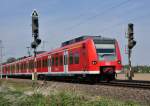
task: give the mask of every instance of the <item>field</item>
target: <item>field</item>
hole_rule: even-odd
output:
[[[150,81],[150,73],[135,73],[133,79],[134,80],[145,80]],[[126,75],[124,74],[118,74],[117,77],[117,79],[127,79]]]
[[[31,82],[22,80],[23,81],[13,80],[9,80],[11,79],[6,80],[2,79],[4,80],[0,80],[0,106],[140,106],[139,104],[134,101],[129,101],[131,100],[124,101],[113,98],[108,98],[104,96],[100,96],[88,93],[84,94],[86,93],[81,92],[81,90],[74,90],[74,88],[68,88],[67,86],[65,87],[63,86],[65,89],[61,89],[62,86],[59,85],[57,85],[61,83],[54,83],[52,82],[48,85],[43,85],[42,82],[37,84],[33,86]],[[75,85],[71,86],[73,87]]]

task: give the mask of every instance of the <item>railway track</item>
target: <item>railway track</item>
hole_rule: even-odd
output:
[[[83,81],[84,80],[81,81],[77,80],[79,81],[64,80],[60,80],[54,79],[56,80],[44,80],[48,83],[50,81],[58,82],[67,83],[82,84],[90,85],[88,84],[95,85],[103,85],[112,86],[123,87],[138,88],[145,89],[149,89],[150,91],[150,81],[146,81],[136,80],[130,80],[132,81],[128,80],[116,80],[108,82],[106,81],[95,82]],[[32,80],[27,79],[23,79],[21,80],[26,80],[30,82]],[[38,82],[45,81],[43,80],[38,80]],[[16,80],[18,79],[13,78]],[[19,78],[18,80],[20,80]]]
[[[150,81],[146,81],[134,80],[131,81],[127,80],[117,80],[113,81],[108,82],[110,83],[103,81],[97,84],[100,85],[104,85],[113,86],[126,87],[136,88],[149,89],[150,91]]]

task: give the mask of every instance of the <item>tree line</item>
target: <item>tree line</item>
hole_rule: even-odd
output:
[[[132,66],[132,70],[136,73],[150,73],[150,66],[146,65],[138,65],[136,66]],[[128,70],[129,68],[129,66],[128,65],[124,65],[123,68],[123,72]]]

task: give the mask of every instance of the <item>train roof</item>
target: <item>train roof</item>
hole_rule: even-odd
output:
[[[116,40],[113,38],[108,38],[100,36],[93,36],[86,35],[82,36],[69,40],[62,43],[61,46],[63,48],[66,46],[68,46],[72,44],[81,42],[89,38],[93,39],[94,43],[98,44],[102,44],[100,43],[105,44],[110,44],[115,43]],[[21,61],[30,60],[34,58],[33,56],[28,57],[30,56],[23,56],[25,57],[21,57],[15,60],[16,61],[8,62],[4,62],[3,65],[8,64],[12,64],[10,63]],[[40,51],[42,52],[37,53],[37,57],[45,56],[50,53],[54,52],[58,50],[60,50],[60,48],[56,48],[58,49],[55,49],[51,51],[46,51],[48,52],[44,51]]]
[[[82,41],[86,39],[91,38],[93,39],[94,43],[114,43],[115,41],[115,39],[113,38],[108,38],[100,36],[89,36],[85,35],[87,36],[82,36],[69,40],[62,43],[61,46],[62,47],[72,44],[78,42]]]

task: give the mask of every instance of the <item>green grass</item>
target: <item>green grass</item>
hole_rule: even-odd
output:
[[[34,94],[30,96],[23,96],[25,97],[20,99],[16,96],[21,95],[21,93],[17,94],[15,94],[19,92],[12,92],[8,94],[10,95],[11,94],[16,97],[16,101],[11,102],[11,98],[7,99],[5,98],[6,94],[1,93],[0,96],[0,106],[140,106],[137,103],[130,101],[123,102],[121,101],[110,99],[99,97],[86,97],[86,95],[84,95],[66,92],[60,92],[55,94],[51,94],[47,96],[45,96],[41,94]]]
[[[78,95],[73,93],[63,92],[59,92],[61,93],[53,94],[48,96],[44,96],[41,94],[34,94],[30,96],[25,97],[25,98],[20,101],[16,102],[14,106],[138,106],[138,104],[134,102],[131,101],[123,102],[110,99],[102,98],[98,97],[100,98],[90,98],[90,99],[86,97],[84,96],[86,95]],[[0,106],[2,106],[3,103],[3,106],[5,106],[4,104],[8,105],[9,103],[7,100],[3,99],[1,100],[6,101],[8,102],[0,102]]]
[[[0,91],[0,106],[138,106],[140,105],[132,101],[121,101],[113,99],[110,99],[98,96],[91,96],[79,93],[64,91],[62,91],[58,92],[58,91],[50,93],[49,95],[45,96],[41,94],[37,93],[35,93],[29,96],[29,95],[24,94],[24,91],[30,91],[34,92],[30,84],[28,87],[28,84],[11,82],[3,82],[3,85],[0,81],[0,86],[5,85],[5,92]]]

